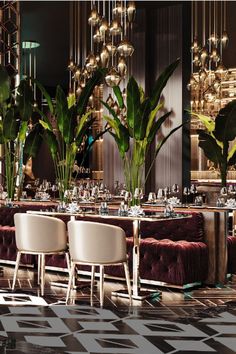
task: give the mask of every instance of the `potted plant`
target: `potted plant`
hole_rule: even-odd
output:
[[[84,142],[84,139],[88,130],[92,125],[96,118],[92,116],[93,110],[87,110],[88,101],[96,85],[100,84],[105,72],[103,69],[98,69],[87,82],[80,95],[78,101],[76,101],[75,95],[71,94],[67,97],[61,87],[57,85],[55,103],[53,103],[52,99],[46,90],[40,83],[36,81],[39,88],[46,99],[50,113],[55,119],[55,126],[52,125],[47,115],[36,107],[35,110],[40,114],[41,118],[40,123],[45,131],[44,136],[49,147],[54,165],[57,179],[59,183],[59,195],[61,202],[68,198],[65,193],[70,187],[72,179],[72,175],[76,154],[78,150]],[[101,132],[86,149],[90,150],[91,146],[104,132]]]
[[[191,112],[190,113],[195,116],[205,125],[206,131],[200,130],[197,131],[199,135],[199,145],[203,150],[207,158],[219,167],[220,174],[222,187],[226,186],[229,167],[236,164],[236,143],[230,144],[230,142],[233,142],[236,137],[236,100],[228,103],[225,107],[221,109],[215,119],[215,120],[208,116]]]
[[[18,198],[19,198],[24,175],[23,174],[23,158],[24,150],[27,155],[27,158],[34,157],[37,151],[34,144],[32,144],[32,139],[35,134],[35,132],[29,137],[28,123],[32,114],[33,96],[32,89],[29,83],[26,79],[22,80],[17,88],[11,91],[10,78],[4,66],[0,65],[0,113],[1,117],[0,124],[0,143],[4,149],[4,168],[8,198],[13,200],[16,187],[18,187]],[[28,154],[26,151],[28,148]]]
[[[170,111],[156,119],[156,115],[163,109],[164,102],[160,102],[160,98],[163,90],[168,80],[175,70],[178,65],[180,60],[178,59],[168,66],[161,74],[156,81],[150,97],[146,97],[143,89],[141,88],[133,77],[129,79],[126,90],[127,98],[127,109],[125,119],[121,120],[119,115],[110,107],[108,103],[102,101],[103,105],[107,108],[111,116],[104,115],[104,118],[110,126],[110,133],[115,139],[119,152],[120,156],[123,161],[125,181],[127,190],[131,192],[134,197],[135,188],[143,188],[153,165],[155,159],[166,140],[178,129],[182,126],[182,124],[170,131],[167,136],[162,138],[157,141],[153,160],[146,174],[146,179],[144,179],[145,159],[147,153],[163,123],[167,120],[171,113]],[[120,88],[117,86],[112,88],[117,99],[120,111],[124,110],[125,104]],[[133,204],[137,204],[138,200],[133,200]]]

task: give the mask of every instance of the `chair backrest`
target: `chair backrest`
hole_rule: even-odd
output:
[[[69,248],[72,261],[77,261],[91,263],[101,263],[106,264],[125,261],[127,257],[126,252],[126,239],[124,230],[116,226],[93,222],[85,221],[70,221],[68,224]]]
[[[56,251],[65,250],[67,246],[67,236],[65,223],[63,221],[53,217],[37,215],[33,215],[25,213],[18,213],[14,215],[14,220],[16,228],[15,237],[16,235],[16,245],[18,250],[31,251],[52,252]]]

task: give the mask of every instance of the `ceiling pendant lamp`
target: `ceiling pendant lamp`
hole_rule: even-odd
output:
[[[127,11],[127,16],[128,20],[130,23],[134,22],[136,13],[136,9],[134,1],[130,1],[128,4]]]
[[[118,86],[121,80],[121,78],[119,74],[114,67],[111,67],[111,68],[105,77],[105,81],[106,83],[109,87]]]
[[[99,23],[100,19],[100,17],[97,10],[95,5],[94,5],[89,17],[88,22],[90,26],[95,26]]]
[[[110,57],[109,52],[106,46],[104,44],[100,54],[100,63],[103,68],[107,68],[108,67],[109,59]]]
[[[122,27],[120,25],[119,21],[116,19],[114,19],[111,24],[109,29],[110,35],[114,36],[119,35],[120,35],[122,31]]]
[[[133,52],[134,52],[134,48],[130,42],[126,39],[124,39],[124,40],[120,42],[120,43],[117,47],[117,52],[118,52],[120,56],[129,57],[127,56],[132,56]]]
[[[91,72],[95,71],[97,67],[97,63],[95,55],[92,53],[90,53],[87,58],[86,60],[86,64],[85,64],[87,71],[91,73]]]
[[[117,66],[118,73],[119,73],[121,77],[125,77],[127,70],[127,65],[124,57],[119,57],[119,60]]]

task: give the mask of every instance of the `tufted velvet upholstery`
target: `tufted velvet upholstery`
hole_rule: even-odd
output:
[[[204,219],[202,213],[188,213],[193,216],[190,218],[174,220],[167,220],[160,222],[150,222],[146,221],[141,223],[141,233],[142,239],[151,236],[156,239],[159,240],[168,238],[169,240],[176,241],[185,240],[191,242],[197,242],[204,241]]]

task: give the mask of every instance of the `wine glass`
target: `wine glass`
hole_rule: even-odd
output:
[[[164,200],[165,196],[165,194],[164,189],[160,188],[159,187],[157,194],[157,199],[162,202]]]
[[[151,203],[155,203],[156,199],[156,194],[154,192],[150,192],[148,196],[148,202]]]
[[[175,194],[179,193],[179,185],[175,183],[175,185],[174,183],[172,187],[171,190],[172,188],[172,193]]]
[[[143,190],[140,188],[135,188],[134,194],[134,198],[137,202],[138,205],[140,205],[140,202],[143,197]]]
[[[185,203],[187,206],[188,202],[188,197],[190,194],[190,188],[188,187],[184,187],[183,192],[183,193],[186,197]]]
[[[57,185],[55,184],[52,185],[53,199],[57,198],[56,197],[56,193],[58,189]]]
[[[133,198],[132,193],[130,191],[126,191],[124,197],[125,201],[127,202],[129,207],[130,207],[131,202]]]

